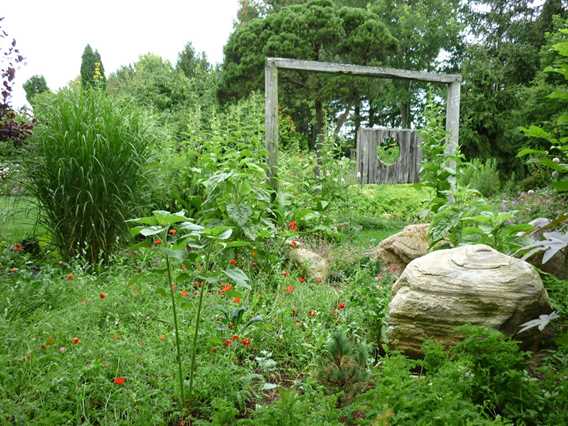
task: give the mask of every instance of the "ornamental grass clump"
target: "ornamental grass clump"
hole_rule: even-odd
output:
[[[80,256],[92,263],[106,261],[129,233],[125,220],[135,214],[137,198],[141,188],[144,167],[152,134],[141,114],[129,105],[117,104],[101,90],[90,89],[86,90],[64,90],[49,98],[35,108],[37,121],[32,137],[30,160],[27,169],[31,193],[35,196],[41,207],[42,218],[51,234],[52,240],[65,258]]]

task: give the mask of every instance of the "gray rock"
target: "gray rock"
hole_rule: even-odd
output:
[[[393,287],[393,297],[390,303],[387,336],[391,348],[413,355],[420,355],[422,342],[430,337],[446,345],[451,345],[460,339],[455,327],[465,324],[481,325],[495,328],[509,335],[513,335],[519,331],[521,324],[551,311],[548,296],[539,275],[533,267],[525,261],[505,255],[485,245],[479,244],[432,252],[411,262]]]
[[[322,256],[308,249],[301,246],[298,242],[298,247],[290,249],[289,256],[290,260],[305,271],[306,275],[317,282],[326,282],[330,272],[329,262]]]

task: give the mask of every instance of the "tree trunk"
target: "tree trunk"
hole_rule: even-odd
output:
[[[315,112],[316,118],[315,135],[315,147],[316,157],[315,176],[319,179],[321,172],[322,161],[321,156],[321,148],[323,143],[324,137],[323,133],[324,129],[324,114],[322,100],[318,97],[315,101]]]
[[[410,94],[411,86],[410,82],[403,82],[400,92],[401,92],[400,101],[399,105],[401,118],[401,127],[404,128],[409,129],[411,124],[411,113],[410,109],[411,107],[410,102],[411,98]]]

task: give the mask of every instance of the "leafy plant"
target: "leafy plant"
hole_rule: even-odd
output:
[[[147,149],[152,139],[152,133],[142,114],[131,106],[118,104],[98,90],[61,90],[36,108],[37,125],[34,130],[29,158],[26,166],[30,192],[37,200],[41,207],[42,221],[46,224],[54,243],[64,258],[83,257],[92,263],[108,260],[111,254],[126,241],[128,230],[125,220],[133,215],[138,208],[137,204],[143,180],[143,170],[147,157]]]
[[[478,159],[473,159],[471,162],[462,162],[458,175],[458,181],[460,185],[479,191],[484,197],[489,197],[498,193],[501,188],[500,177],[497,167],[497,163],[496,159],[487,159],[485,162]]]

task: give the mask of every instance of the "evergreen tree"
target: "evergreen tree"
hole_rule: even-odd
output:
[[[100,54],[97,50],[93,50],[89,44],[85,48],[82,56],[81,71],[81,84],[83,88],[91,87],[106,88],[106,79]]]

